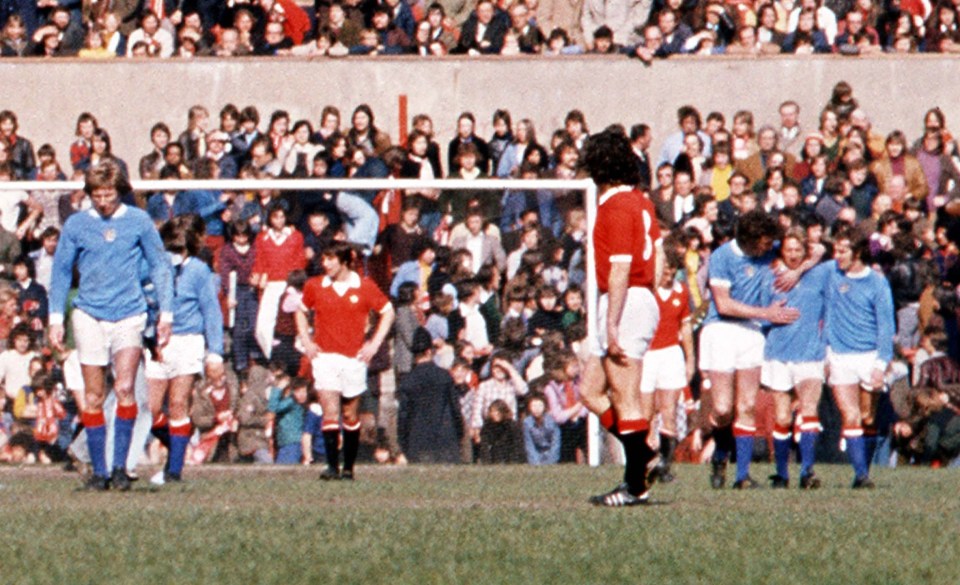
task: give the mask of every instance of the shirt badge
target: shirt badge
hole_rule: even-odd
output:
[[[753,277],[755,272],[755,268],[753,266],[749,265],[744,268],[744,270],[745,274],[748,278]]]
[[[841,294],[845,294],[850,290],[850,286],[846,283],[843,283],[838,286],[838,289]]]
[[[103,232],[103,236],[105,241],[109,243],[115,241],[116,237],[116,231],[112,228],[106,228]]]
[[[354,304],[357,304],[359,301],[359,297],[356,295],[351,295],[349,298],[350,302]]]
[[[672,305],[675,307],[679,307],[680,305],[680,301],[679,299],[675,299],[672,301]]]

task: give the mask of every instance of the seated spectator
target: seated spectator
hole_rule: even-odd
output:
[[[490,54],[499,54],[503,46],[504,37],[510,26],[510,19],[507,14],[498,8],[492,0],[478,0],[475,10],[461,26],[461,32],[458,46],[450,53],[471,55]]]
[[[16,398],[20,389],[30,384],[30,374],[31,361],[38,356],[33,350],[33,337],[28,324],[21,322],[13,327],[10,331],[7,343],[7,349],[0,354],[0,382],[11,405]]]
[[[236,434],[239,428],[239,422],[237,418],[237,397],[232,389],[223,376],[220,380],[199,386],[194,394],[190,417],[192,423],[199,433],[200,439],[191,456],[193,463],[215,462],[233,463],[237,460],[236,443]]]
[[[783,53],[802,54],[827,53],[831,52],[830,46],[827,36],[817,25],[817,13],[812,10],[804,10],[799,15],[796,29],[787,35],[783,42],[782,49]]]
[[[960,25],[958,21],[956,7],[951,3],[940,2],[934,9],[926,24],[926,34],[923,44],[924,52],[943,53],[960,53]]]
[[[871,27],[864,25],[864,14],[858,10],[850,10],[844,18],[842,32],[836,37],[835,44],[836,50],[842,54],[876,54],[882,50],[877,32]]]
[[[62,5],[55,5],[50,12],[48,22],[36,30],[32,36],[32,43],[35,48],[31,53],[43,56],[69,56],[76,55],[84,45],[84,32],[79,22],[71,18],[70,9]],[[172,51],[172,38],[171,40],[171,53]]]
[[[247,381],[241,382],[239,388],[240,396],[237,411],[238,428],[237,433],[237,449],[241,460],[262,464],[272,463],[269,438],[266,432],[270,422],[270,413],[266,394],[271,390],[264,380],[251,379]],[[257,368],[263,379],[267,372],[264,368]]]
[[[147,54],[167,58],[172,57],[174,50],[174,39],[170,32],[160,26],[160,20],[154,12],[147,11],[140,17],[140,27],[133,31],[128,38],[128,46],[132,47],[140,42],[146,43]],[[127,57],[137,56],[128,51]]]
[[[560,459],[561,445],[561,435],[560,430],[550,413],[546,412],[546,407],[544,399],[541,395],[534,394],[527,400],[527,413],[523,420],[523,437],[527,463],[531,465],[546,465],[558,463]]]
[[[30,48],[30,43],[27,38],[27,30],[19,13],[9,15],[0,35],[0,57],[22,57],[27,55]]]

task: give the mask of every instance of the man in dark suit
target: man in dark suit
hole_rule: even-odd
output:
[[[462,25],[459,43],[453,53],[465,54],[499,54],[503,46],[504,36],[510,26],[510,19],[506,12],[498,9],[492,0],[479,0],[476,9]]]
[[[632,149],[637,160],[637,164],[641,179],[640,184],[647,188],[651,188],[652,174],[651,164],[648,150],[652,141],[652,133],[648,125],[644,124],[635,124],[630,131],[630,138]]]

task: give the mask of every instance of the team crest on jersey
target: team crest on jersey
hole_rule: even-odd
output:
[[[679,307],[680,305],[680,300],[675,298],[674,300],[673,298],[672,305],[675,307]]]
[[[744,267],[744,271],[745,275],[749,278],[753,277],[755,273],[755,267],[751,265],[748,265]]]
[[[116,231],[112,228],[108,228],[103,231],[104,240],[109,243],[115,241],[116,237]]]
[[[838,290],[841,294],[845,294],[850,290],[850,286],[846,283],[843,283],[838,286]]]
[[[358,296],[354,294],[349,297],[350,302],[354,304],[356,304],[359,302],[359,298]]]

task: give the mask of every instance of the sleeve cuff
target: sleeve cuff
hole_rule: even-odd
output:
[[[173,312],[160,312],[159,322],[168,324],[172,324],[173,320]]]
[[[64,324],[64,315],[59,313],[50,313],[48,319],[48,324],[52,326],[58,326]]]
[[[223,363],[223,357],[216,353],[208,353],[205,357],[205,361],[211,363]]]

